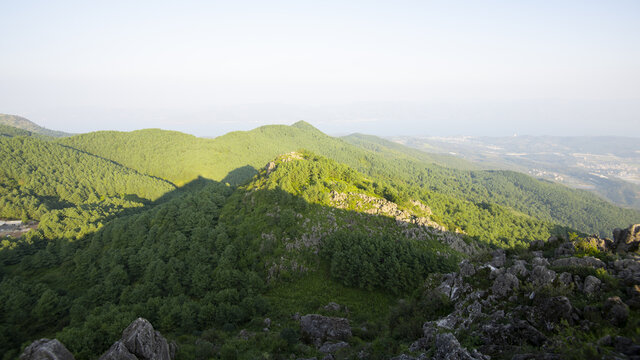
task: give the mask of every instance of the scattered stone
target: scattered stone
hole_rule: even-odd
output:
[[[545,266],[545,267],[549,266],[549,261],[545,258],[541,256],[537,257],[535,257],[531,260],[531,264],[534,266]]]
[[[603,306],[603,311],[606,317],[610,322],[613,326],[621,327],[625,325],[629,316],[629,307],[619,298],[621,297],[611,297],[607,299]]]
[[[450,333],[445,333],[436,335],[434,360],[484,360],[489,358],[475,351],[471,354],[467,349],[462,347],[454,335]]]
[[[519,287],[519,282],[518,278],[514,275],[510,273],[503,273],[496,278],[492,286],[492,290],[495,295],[499,297],[503,297],[509,294]]]
[[[582,258],[575,257],[571,257],[567,258],[557,259],[552,262],[552,265],[556,267],[582,267],[601,268],[605,268],[606,264],[600,260],[593,257],[588,256],[586,257],[580,257]]]
[[[573,307],[569,299],[564,296],[557,296],[559,297],[546,298],[541,300],[537,307],[538,311],[538,318],[542,320],[542,325],[546,326],[548,330],[552,330],[556,327],[552,324],[560,322],[563,319],[573,323]]]
[[[475,275],[476,271],[474,265],[469,262],[469,261],[465,259],[459,265],[460,270],[459,271],[460,275],[464,277],[469,277]]]
[[[640,355],[640,345],[636,344],[633,340],[627,337],[617,336],[613,341],[614,349],[619,352],[635,359]]]
[[[341,310],[341,305],[338,304],[334,302],[331,302],[329,303],[323,307],[324,310],[329,311],[337,312]]]
[[[425,337],[422,337],[412,343],[409,347],[409,351],[413,352],[424,351],[428,350],[431,346],[433,342],[433,338],[429,339]]]
[[[573,255],[576,251],[574,244],[570,242],[566,243],[562,243],[559,247],[555,249],[554,253],[556,257],[561,256]]]
[[[328,317],[316,314],[310,314],[301,317],[300,322],[302,335],[304,339],[318,346],[329,340],[333,340],[344,341],[349,339],[352,335],[350,326],[348,320],[344,318]]]
[[[533,268],[529,278],[531,282],[538,286],[544,286],[552,283],[556,276],[555,271],[549,269],[542,265],[538,265]]]
[[[25,348],[24,352],[20,356],[20,360],[74,360],[74,357],[58,339],[49,339],[43,338],[35,341]]]
[[[507,270],[510,274],[512,274],[516,276],[520,276],[524,277],[528,276],[528,271],[526,267],[526,262],[523,260],[515,260],[513,265]]]
[[[493,258],[489,264],[497,268],[500,268],[504,266],[506,262],[506,255],[504,250],[500,249],[495,251],[492,254]]]
[[[602,283],[599,279],[591,275],[589,275],[585,280],[582,289],[583,292],[588,295],[592,295],[596,293],[600,288]]]
[[[567,272],[562,272],[558,277],[559,282],[560,282],[566,286],[570,286],[573,282],[573,276],[572,274]]]
[[[345,342],[341,341],[336,343],[326,342],[318,349],[318,351],[326,354],[332,354],[337,352],[341,349],[347,347],[349,347],[349,344]]]

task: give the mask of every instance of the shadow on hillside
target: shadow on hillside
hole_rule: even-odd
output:
[[[251,180],[254,176],[258,174],[258,171],[253,167],[249,165],[245,165],[229,172],[221,181],[223,184],[227,183],[232,186],[238,186],[243,184]]]

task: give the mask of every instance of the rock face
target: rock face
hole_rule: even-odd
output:
[[[175,344],[169,344],[165,338],[157,331],[153,327],[150,322],[142,318],[138,318],[127,327],[123,332],[122,338],[114,344],[105,354],[100,357],[100,360],[172,360],[175,355],[176,348]]]
[[[552,262],[552,266],[563,267],[582,267],[601,268],[605,268],[606,264],[600,260],[596,258],[587,256],[582,258],[574,257],[564,258],[558,259]]]
[[[316,314],[310,314],[301,317],[300,322],[301,330],[303,338],[317,346],[321,345],[327,341],[347,341],[352,335],[350,326],[348,320],[344,318],[328,317]]]
[[[635,224],[626,229],[615,229],[613,232],[614,242],[613,240],[613,245],[615,249],[618,253],[625,252],[633,252],[638,251],[640,243],[640,224]]]
[[[435,360],[483,360],[488,358],[476,352],[471,353],[466,349],[462,347],[454,335],[450,333],[444,333],[436,335],[435,346],[435,354],[433,358]]]
[[[626,323],[629,316],[629,308],[618,296],[608,298],[603,307],[603,310],[605,314],[607,319],[615,326],[624,326]]]
[[[519,288],[519,282],[518,278],[514,275],[510,273],[503,273],[496,278],[493,284],[492,289],[496,296],[503,297],[511,293],[515,289]]]
[[[62,343],[56,339],[51,340],[44,338],[35,341],[28,346],[20,356],[20,360],[74,360],[74,356],[70,353]]]

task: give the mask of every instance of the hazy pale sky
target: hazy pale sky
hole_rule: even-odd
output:
[[[0,113],[19,114],[46,127],[73,132],[113,129],[128,130],[150,127],[173,129],[206,136],[273,123],[288,124],[303,119],[330,133],[361,132],[382,135],[508,135],[512,134],[605,135],[640,135],[640,1],[558,1],[301,1],[0,1]]]

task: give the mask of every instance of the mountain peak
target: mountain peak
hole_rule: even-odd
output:
[[[305,129],[310,130],[319,131],[318,129],[306,121],[301,120],[291,125],[293,127],[295,127],[301,129]]]
[[[64,137],[71,136],[71,134],[66,133],[59,131],[51,130],[38,125],[35,123],[25,118],[16,115],[0,114],[0,124],[28,131],[37,134],[54,137]]]

